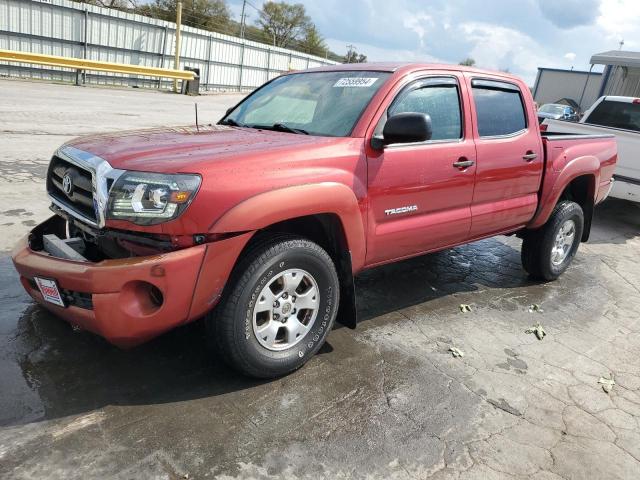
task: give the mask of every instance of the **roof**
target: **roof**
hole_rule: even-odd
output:
[[[439,64],[423,63],[401,62],[369,62],[367,63],[356,63],[338,64],[319,67],[308,69],[312,71],[346,71],[361,70],[391,72],[403,71],[407,73],[420,70],[443,70],[458,71],[489,75],[515,79],[518,78],[512,74],[499,71],[482,70],[477,68],[454,64]]]
[[[635,52],[615,50],[599,53],[592,56],[590,61],[591,65],[596,64],[617,66],[640,67],[640,52]]]
[[[596,72],[590,71],[592,72],[581,70],[573,70],[556,68],[546,67],[538,67],[539,72],[540,71],[546,71],[563,73],[576,74],[590,74],[591,76],[595,76],[602,75],[602,72]]]

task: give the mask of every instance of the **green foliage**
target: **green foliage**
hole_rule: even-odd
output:
[[[355,50],[356,49],[350,49],[347,53],[342,60],[345,63],[363,63],[367,62],[367,56],[362,54],[358,54]]]
[[[475,66],[476,62],[473,58],[469,57],[467,57],[458,64],[461,65],[471,67]]]
[[[111,8],[121,10],[131,10],[136,8],[137,4],[136,0],[76,0],[81,3],[98,6],[100,7]]]
[[[230,21],[231,15],[225,0],[183,0],[182,17],[182,24],[203,29],[232,34],[232,26]],[[152,3],[140,6],[137,10],[138,13],[160,19],[175,22],[176,18],[177,4],[177,0],[154,0]]]
[[[303,37],[305,31],[312,25],[309,17],[307,16],[305,8],[302,4],[290,4],[283,1],[279,2],[269,1],[263,4],[257,24],[262,30],[265,37],[272,40],[274,45],[285,48],[290,46]]]
[[[322,36],[319,33],[314,24],[308,24],[304,31],[304,34],[300,41],[300,46],[304,51],[306,53],[318,56],[325,56],[327,53],[327,47]]]
[[[349,58],[351,63],[366,62],[366,55],[354,53],[350,57],[339,55],[329,50],[323,38],[307,14],[303,4],[292,4],[281,1],[269,1],[264,3],[257,20],[254,25],[244,24],[244,38],[250,40],[295,50],[326,58],[338,62],[345,62]],[[182,24],[211,31],[237,36],[241,34],[241,23],[231,18],[231,13],[225,0],[183,0],[182,17]],[[177,0],[153,0],[148,3],[140,4],[140,0],[83,0],[87,3],[132,11],[139,14],[172,22],[176,21]]]

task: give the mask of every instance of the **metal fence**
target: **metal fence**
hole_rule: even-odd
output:
[[[164,68],[173,68],[176,24],[139,15],[62,0],[0,0],[0,49],[4,49]],[[199,68],[201,89],[221,91],[249,91],[285,71],[303,69],[336,63],[322,58],[214,32],[183,26],[181,30],[180,67]],[[0,76],[22,77],[67,82],[79,81],[79,72],[71,69],[58,69],[50,67],[0,62]],[[97,84],[163,88],[170,88],[173,82],[149,77],[111,73],[86,72],[80,81]]]

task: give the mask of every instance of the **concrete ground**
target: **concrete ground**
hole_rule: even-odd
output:
[[[34,305],[22,291],[6,254],[0,263],[0,478],[167,478],[275,478],[476,479],[638,479],[640,475],[640,270],[637,265],[640,248],[640,207],[611,199],[597,209],[591,241],[582,245],[572,266],[556,283],[532,283],[520,268],[518,239],[499,237],[369,271],[357,279],[361,323],[356,331],[338,327],[330,334],[327,345],[301,371],[270,383],[247,380],[224,367],[207,353],[200,324],[187,325],[132,351],[119,351],[91,334],[73,331],[67,324]],[[188,123],[191,99],[149,92],[101,90],[0,81],[0,110],[2,193],[20,191],[2,221],[14,223],[3,237],[20,234],[47,212],[42,180],[48,155],[57,144],[77,133],[121,126]],[[212,118],[235,100],[230,97],[209,97],[197,99]],[[548,334],[541,342],[524,331],[539,321]],[[616,384],[608,395],[597,381],[612,373]],[[454,345],[465,353],[455,359],[448,350]],[[469,304],[472,312],[460,313],[459,304]],[[541,305],[542,312],[528,312],[531,304]]]

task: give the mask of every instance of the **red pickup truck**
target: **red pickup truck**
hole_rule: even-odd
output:
[[[47,188],[55,215],[35,228],[16,248],[12,256],[25,289],[37,302],[74,325],[96,333],[120,347],[133,346],[187,322],[206,316],[207,333],[228,363],[245,374],[261,378],[282,375],[303,365],[323,344],[336,319],[353,328],[356,322],[354,275],[375,266],[501,234],[516,234],[523,239],[522,260],[525,270],[535,278],[554,280],[568,267],[581,242],[588,239],[594,205],[607,196],[616,160],[616,141],[609,135],[541,135],[529,88],[517,77],[457,66],[408,64],[344,65],[290,73],[271,80],[228,111],[216,125],[112,133],[73,140],[55,152],[48,171]]]

